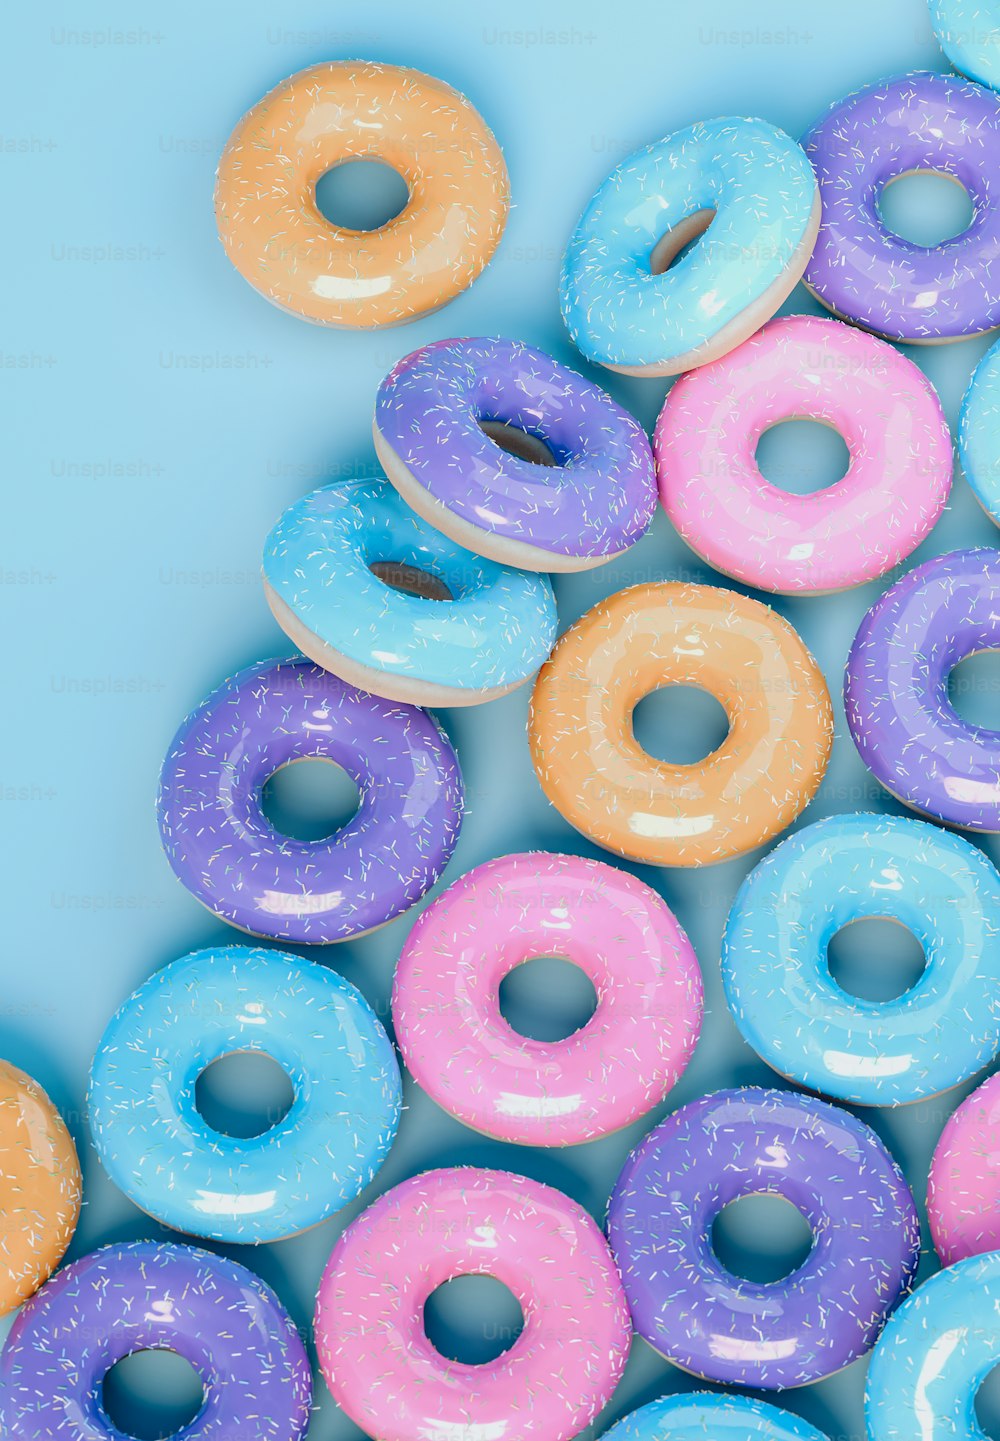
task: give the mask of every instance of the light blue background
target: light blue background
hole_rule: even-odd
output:
[[[943,67],[921,0],[773,0],[753,7],[740,0],[481,5],[373,0],[355,4],[174,3],[142,8],[111,1],[100,6],[23,5],[7,16],[2,114],[4,323],[1,334],[7,508],[1,558],[7,618],[2,783],[6,933],[0,965],[0,1053],[37,1076],[66,1113],[82,1152],[87,1200],[72,1255],[112,1240],[162,1234],[109,1184],[90,1149],[83,1109],[88,1063],[109,1012],[148,973],[191,948],[240,939],[205,913],[174,880],[159,849],[152,803],[158,767],[177,723],[223,677],[252,660],[289,651],[264,602],[257,574],[263,538],[283,506],[325,480],[374,469],[369,425],[375,386],[397,357],[420,343],[454,334],[509,333],[582,367],[559,323],[555,289],[561,249],[584,203],[619,156],[694,119],[726,113],[760,114],[798,136],[827,104],[861,83],[920,65]],[[468,93],[506,149],[515,204],[498,256],[480,282],[444,311],[405,329],[366,334],[320,330],[268,307],[230,267],[216,238],[212,209],[214,163],[234,122],[275,82],[309,63],[338,56],[383,59],[431,71]],[[492,705],[444,716],[461,752],[471,805],[449,880],[485,858],[531,845],[593,853],[544,801],[527,760],[524,690]],[[599,1216],[625,1153],[656,1117],[604,1141],[559,1153],[501,1147],[465,1131],[409,1086],[401,1139],[368,1198],[418,1169],[451,1161],[506,1166],[559,1185]],[[705,972],[709,1004],[703,1042],[671,1105],[726,1083],[774,1080],[739,1039],[722,1005],[717,967],[721,926],[745,862],[691,874],[634,868],[666,897],[693,938]],[[859,806],[894,808],[871,782],[844,733],[838,686],[848,643],[878,584],[834,598],[777,602],[819,657],[835,693],[839,723],[834,762],[809,818]],[[718,578],[696,562],[660,515],[649,535],[624,561],[556,584],[563,626],[603,595],[644,578]],[[307,1328],[315,1286],[342,1220],[302,1237],[238,1256],[277,1288],[299,1324]],[[869,1115],[922,1197],[930,1154],[956,1094],[901,1112]],[[835,1437],[860,1435],[864,1362],[824,1384],[788,1395],[783,1403]],[[394,958],[410,923],[405,917],[370,938],[323,953],[385,1012]],[[624,1383],[593,1435],[640,1401],[694,1384],[637,1341]],[[938,387],[951,422],[983,341],[910,351]],[[949,511],[917,557],[998,537],[959,478]],[[591,372],[650,428],[666,385]],[[319,1384],[311,1441],[343,1441],[358,1434]],[[815,309],[800,287],[787,309]]]

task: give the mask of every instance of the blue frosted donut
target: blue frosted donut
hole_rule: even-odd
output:
[[[230,1243],[273,1242],[318,1224],[358,1196],[384,1162],[396,1133],[401,1105],[401,1077],[392,1045],[370,1006],[350,983],[324,966],[277,951],[233,946],[197,951],[162,968],[125,1001],[104,1031],[91,1071],[90,1116],[95,1146],[111,1178],[136,1205],[166,1225],[189,1234]],[[206,1123],[195,1104],[195,1083],[202,1070],[224,1055],[250,1051],[266,1054],[281,1065],[292,1081],[296,1100],[283,1120],[259,1136],[243,1139],[220,1134]]]
[[[710,362],[739,345],[777,311],[803,273],[818,231],[819,207],[816,177],[803,151],[788,135],[763,120],[731,117],[697,123],[631,155],[616,168],[590,201],[570,241],[563,264],[560,298],[564,320],[576,345],[590,359],[615,370],[638,375],[671,375]],[[697,246],[671,265],[683,247],[697,238]]]
[[[1000,343],[996,343],[982,358],[974,371],[962,404],[958,430],[959,457],[962,469],[979,502],[994,521],[1000,526]]]
[[[745,1039],[772,1068],[805,1087],[857,1105],[894,1105],[919,1100],[959,1084],[991,1061],[1000,1047],[1000,876],[981,851],[964,839],[912,818],[859,814],[824,819],[787,838],[755,867],[738,892],[725,931],[722,966],[727,1002]],[[827,964],[827,945],[840,928],[861,918],[888,918],[909,927],[923,947],[927,963],[922,977],[898,999],[878,1004],[845,993],[832,977]]]
[[[624,1417],[601,1437],[601,1441],[826,1441],[825,1437],[806,1421],[761,1401],[736,1395],[697,1392],[663,1397],[642,1406]]]
[[[550,579],[487,560],[458,545],[416,515],[386,480],[356,479],[315,490],[285,511],[266,540],[263,563],[265,594],[278,623],[299,649],[327,670],[368,692],[419,705],[465,705],[488,701],[524,683],[548,657],[557,633],[556,607]]]
[[[872,1355],[866,1390],[866,1422],[869,1441],[984,1441],[985,1434],[975,1414],[976,1393],[989,1372],[1000,1363],[1000,1251],[965,1259],[934,1275],[916,1290],[890,1319]]]
[[[954,67],[971,78],[995,89],[1000,87],[1000,14],[994,0],[929,0],[930,18],[940,46]]]

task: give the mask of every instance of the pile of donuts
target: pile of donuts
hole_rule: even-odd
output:
[[[161,772],[158,818],[167,861],[194,898],[250,938],[307,947],[357,938],[420,903],[449,866],[463,815],[463,782],[455,749],[427,706],[475,706],[533,680],[527,743],[543,794],[586,840],[632,863],[696,868],[765,847],[796,821],[820,787],[832,745],[832,704],[824,677],[794,629],[763,603],[718,585],[647,582],[606,597],[559,637],[551,573],[587,570],[621,556],[646,533],[659,501],[691,550],[723,575],[771,595],[822,594],[870,582],[904,563],[940,517],[951,488],[952,440],[933,388],[892,342],[952,341],[1000,325],[1000,33],[970,49],[957,4],[939,0],[934,11],[948,56],[973,79],[927,71],[869,86],[833,106],[799,145],[765,120],[725,118],[691,125],[618,164],[586,209],[566,250],[560,300],[569,335],[589,362],[634,376],[675,376],[652,439],[600,387],[532,346],[510,339],[444,339],[400,358],[374,397],[374,442],[385,476],[324,485],[281,515],[263,547],[266,600],[298,654],[252,666],[222,683],[180,726]],[[606,1232],[567,1195],[515,1173],[458,1165],[418,1175],[383,1193],[341,1232],[319,1286],[314,1333],[322,1374],[341,1409],[378,1441],[569,1441],[610,1402],[636,1333],[677,1366],[718,1386],[771,1391],[816,1382],[871,1351],[866,1420],[871,1441],[976,1437],[975,1391],[1000,1356],[1000,1077],[978,1088],[949,1119],[933,1160],[927,1208],[943,1270],[911,1294],[921,1247],[916,1207],[900,1168],[873,1130],[841,1106],[901,1106],[966,1083],[1000,1053],[1000,876],[964,832],[1000,832],[1000,732],[965,723],[948,701],[948,673],[968,654],[1000,646],[1000,550],[979,547],[938,556],[895,579],[864,618],[847,660],[844,696],[851,737],[873,776],[915,815],[846,814],[798,828],[754,865],[735,899],[722,942],[724,995],[743,1037],[789,1087],[716,1091],[670,1113],[632,1152],[610,1194]],[[98,1156],[122,1193],[166,1228],[221,1245],[276,1242],[332,1217],[359,1197],[383,1166],[401,1121],[401,1067],[392,1041],[362,994],[326,964],[254,942],[196,951],[154,973],[110,1019],[92,1065],[88,1112]],[[429,1097],[477,1133],[521,1146],[569,1146],[620,1131],[664,1101],[693,1056],[702,1021],[703,981],[691,943],[661,897],[622,868],[566,854],[505,854],[457,877],[424,908],[401,946],[391,1013],[401,1060]],[[411,321],[450,301],[483,270],[500,240],[509,203],[503,155],[470,102],[440,81],[394,66],[343,62],[312,66],[271,91],[237,126],[218,168],[217,223],[232,263],[266,299],[313,323],[361,328]],[[313,1383],[303,1342],[273,1291],[233,1259],[183,1242],[109,1245],[58,1270],[80,1210],[80,1171],[66,1125],[33,1080],[0,1068],[0,1313],[22,1306],[0,1359],[0,1431],[13,1441],[120,1438],[101,1403],[102,1378],[121,1357],[144,1348],[177,1350],[202,1376],[206,1400],[186,1439],[296,1441],[308,1427]],[[653,1400],[610,1428],[614,1441],[824,1441],[813,1427],[768,1403],[720,1389]],[[520,1302],[525,1326],[507,1352],[479,1367],[448,1360],[427,1339],[422,1308],[438,1285],[469,1272],[498,1277]],[[810,1255],[785,1281],[759,1285],[729,1273],[712,1249],[712,1222],[729,1202],[759,1192],[790,1200],[813,1230]],[[289,1073],[296,1099],[283,1121],[249,1141],[214,1132],[196,1106],[195,1081],[215,1059],[238,1050],[266,1052]],[[826,946],[841,926],[872,915],[902,922],[923,945],[925,974],[902,998],[879,1005],[850,996],[830,977]],[[559,1043],[519,1037],[500,1013],[500,982],[535,955],[563,955],[587,973],[598,996],[593,1019]],[[729,737],[697,766],[656,761],[634,739],[632,710],[652,690],[680,682],[708,689],[727,710]],[[328,839],[283,836],[264,814],[263,786],[281,767],[310,757],[337,762],[359,786],[358,813]],[[792,415],[828,422],[847,441],[848,474],[821,495],[793,496],[766,482],[754,458],[761,432]],[[971,194],[976,218],[959,239],[921,248],[887,230],[877,200],[889,180],[919,168],[951,173]],[[371,234],[336,229],[316,209],[315,181],[334,164],[375,155],[401,171],[411,196],[400,217]],[[975,370],[961,417],[961,466],[986,511],[1000,523],[1000,347]],[[836,318],[773,317],[800,278]]]

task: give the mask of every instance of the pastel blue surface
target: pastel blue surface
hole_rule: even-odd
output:
[[[772,1405],[742,1396],[726,1396],[708,1393],[696,1393],[689,1396],[672,1396],[651,1402],[626,1416],[607,1432],[605,1441],[827,1441],[813,1427]]]
[[[964,398],[960,414],[958,434],[959,454],[962,468],[979,502],[994,521],[1000,526],[1000,342],[992,347],[977,365]]]
[[[605,387],[650,430],[667,387],[587,366],[569,341],[558,311],[559,262],[580,213],[613,166],[641,146],[709,115],[759,114],[798,138],[831,103],[859,85],[918,67],[945,68],[922,0],[772,0],[763,8],[732,0],[610,6],[595,0],[543,13],[533,0],[508,0],[501,10],[442,0],[425,8],[398,0],[210,6],[185,0],[140,11],[120,0],[72,7],[14,6],[6,20],[8,72],[0,99],[6,224],[0,233],[6,288],[0,357],[6,410],[21,423],[2,430],[7,501],[2,568],[7,613],[2,798],[6,932],[0,958],[0,1054],[36,1075],[65,1113],[82,1154],[86,1202],[71,1257],[109,1241],[168,1237],[107,1178],[90,1142],[84,1108],[89,1065],[110,1015],[155,970],[192,949],[237,940],[176,882],[160,849],[153,806],[158,770],[178,725],[227,674],[288,648],[263,598],[258,565],[265,536],[282,510],[311,489],[346,476],[378,476],[370,429],[376,387],[395,361],[418,345],[454,335],[511,334],[541,347]],[[270,307],[230,266],[216,237],[211,203],[215,162],[235,121],[278,80],[312,62],[353,55],[422,67],[466,91],[499,137],[511,171],[514,208],[496,259],[474,287],[444,310],[404,329],[353,335],[311,326]],[[722,997],[718,955],[725,916],[754,857],[688,873],[625,865],[667,899],[696,947],[706,979],[706,1020],[698,1052],[665,1106],[616,1136],[556,1152],[494,1144],[446,1117],[406,1078],[400,1135],[374,1185],[335,1218],[305,1235],[265,1248],[229,1251],[274,1286],[306,1335],[320,1272],[343,1225],[380,1191],[427,1166],[460,1163],[506,1166],[562,1188],[599,1218],[628,1151],[666,1111],[722,1086],[777,1083],[736,1030]],[[442,885],[487,858],[536,845],[598,857],[542,798],[523,736],[529,695],[525,689],[481,708],[443,713],[460,753],[471,806]],[[835,596],[773,599],[820,660],[835,700],[837,732],[830,769],[804,821],[856,808],[902,813],[869,775],[844,728],[839,680],[853,634],[890,577]],[[621,561],[555,581],[562,628],[611,591],[647,579],[721,580],[689,552],[660,512],[645,538]],[[899,1158],[919,1199],[937,1135],[965,1089],[900,1110],[863,1113]],[[392,968],[413,917],[323,955],[387,1020]],[[864,1360],[839,1375],[781,1400],[829,1436],[861,1436]],[[591,1436],[653,1397],[698,1386],[636,1341],[623,1383]],[[997,531],[960,478],[943,519],[906,566],[961,546],[996,544]],[[985,341],[905,349],[937,386],[951,424]],[[640,706],[641,734],[699,735],[679,693]],[[791,428],[786,448],[770,447],[772,474],[791,484],[816,461],[811,430]],[[320,1383],[310,1441],[359,1441]],[[437,1314],[450,1333],[483,1325],[483,1313],[453,1300]],[[301,808],[312,804],[306,762],[292,771]],[[799,286],[785,310],[822,313]],[[966,699],[996,709],[996,691],[971,688]],[[997,837],[975,840],[996,861]],[[925,1239],[924,1277],[937,1266]]]

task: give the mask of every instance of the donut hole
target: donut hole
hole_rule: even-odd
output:
[[[594,1015],[598,1004],[598,997],[592,981],[580,967],[565,958],[551,956],[531,958],[515,966],[502,980],[499,987],[499,1009],[507,1024],[519,1035],[539,1042],[556,1043],[567,1039],[585,1026]]]
[[[1000,650],[984,650],[967,656],[956,664],[948,676],[947,691],[950,705],[967,725],[995,732],[1000,731]]]
[[[371,562],[367,568],[375,577],[394,590],[419,598],[436,601],[454,601],[454,593],[444,580],[436,575],[402,561],[387,560]]]
[[[632,712],[632,726],[635,740],[646,753],[658,760],[675,765],[692,765],[701,763],[721,747],[729,736],[730,722],[725,709],[716,697],[698,685],[670,684],[652,692],[638,701]]]
[[[955,238],[967,231],[975,216],[974,203],[964,185],[952,174],[932,169],[913,169],[891,179],[884,185],[878,197],[878,212],[884,226],[895,235],[913,245],[929,249]]]
[[[734,1199],[722,1208],[715,1218],[711,1235],[712,1247],[719,1262],[731,1275],[758,1284],[773,1284],[791,1275],[805,1263],[812,1249],[814,1238],[809,1222],[796,1206],[780,1195],[756,1193]]]
[[[505,1284],[490,1275],[467,1274],[455,1277],[436,1288],[427,1299],[424,1306],[423,1323],[428,1340],[441,1355],[452,1361],[472,1365],[486,1364],[502,1355],[514,1345],[523,1330],[524,1316],[518,1300]]]
[[[104,1376],[101,1391],[101,1404],[108,1420],[122,1435],[142,1441],[162,1441],[181,1432],[197,1418],[205,1403],[205,1392],[201,1377],[188,1361],[173,1350],[156,1348],[136,1351],[116,1362]]]
[[[667,231],[656,243],[650,253],[649,261],[651,274],[655,276],[663,274],[681,262],[695,246],[709,228],[717,213],[714,208],[702,208],[692,213]]]
[[[381,229],[397,217],[409,203],[409,188],[403,176],[391,165],[375,159],[349,159],[339,163],[323,174],[315,185],[315,203],[321,215],[335,228],[359,232],[369,232]]]
[[[903,997],[917,982],[925,970],[926,958],[919,940],[906,926],[889,918],[867,917],[851,921],[837,931],[828,942],[827,963],[832,980],[847,994],[863,1001],[886,1003]]]
[[[561,463],[552,449],[542,438],[507,421],[487,417],[478,419],[478,426],[488,438],[502,450],[518,459],[544,467],[558,467]]]
[[[755,452],[755,462],[763,478],[771,485],[788,493],[803,496],[823,491],[843,480],[850,466],[850,454],[844,439],[834,427],[823,421],[797,417],[777,422],[763,431],[758,440]]]
[[[309,757],[288,763],[277,770],[265,783],[261,796],[261,807],[266,818],[276,831],[290,838],[305,842],[322,841],[334,835],[352,820],[360,808],[360,793],[354,780],[335,762],[321,757]]]
[[[246,1140],[263,1135],[283,1121],[294,1103],[295,1093],[291,1079],[281,1065],[266,1053],[258,1051],[229,1052],[210,1063],[198,1076],[195,1086],[195,1106],[202,1118],[213,1131],[233,1138]]]
[[[990,1441],[1000,1441],[1000,1365],[992,1370],[985,1376],[978,1389],[974,1398],[974,1414],[982,1434]]]

